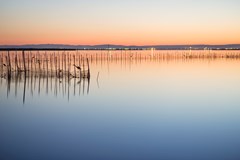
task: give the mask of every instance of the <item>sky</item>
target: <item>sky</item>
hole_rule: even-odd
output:
[[[0,0],[0,45],[13,44],[17,45],[26,44],[86,44],[84,45],[107,44],[138,45],[167,45],[190,44],[240,44],[240,0]]]

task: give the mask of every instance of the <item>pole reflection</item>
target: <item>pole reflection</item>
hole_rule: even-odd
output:
[[[1,78],[0,84],[4,86],[4,82],[6,83],[7,93],[7,98],[8,98],[12,91],[13,90],[14,90],[14,94],[17,99],[18,96],[22,96],[22,102],[23,104],[27,101],[26,96],[26,92],[30,94],[32,97],[37,95],[33,94],[36,93],[39,95],[43,93],[47,95],[52,94],[57,97],[60,96],[67,97],[68,102],[70,98],[70,94],[73,94],[73,96],[79,96],[88,95],[90,91],[90,78],[81,78],[83,77],[78,78],[67,76],[57,77],[48,73],[44,74],[44,73],[40,74],[28,73],[16,73],[16,74],[9,76],[5,78]],[[21,91],[23,92],[18,92]]]

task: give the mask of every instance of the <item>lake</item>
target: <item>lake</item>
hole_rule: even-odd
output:
[[[60,76],[52,76],[29,74],[26,78],[22,75],[8,77],[1,75],[0,84],[0,159],[5,160],[9,159],[14,160],[20,159],[29,160],[56,159],[60,160],[67,159],[100,160],[135,159],[156,159],[215,160],[233,160],[240,159],[240,64],[239,51],[76,51],[68,51],[75,54],[77,62],[81,63],[78,54],[89,58],[89,62],[91,77],[87,78]],[[64,69],[64,58],[59,58],[59,70]],[[53,54],[53,51],[41,52],[37,54]],[[74,67],[72,62],[70,72],[74,76]],[[6,52],[1,52],[4,64]],[[21,53],[11,52],[12,56]],[[85,69],[88,67],[85,61]],[[56,51],[56,55],[60,53]]]

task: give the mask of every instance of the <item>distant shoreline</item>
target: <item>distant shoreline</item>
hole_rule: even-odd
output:
[[[147,50],[151,50],[149,49],[119,49],[121,48],[117,49],[76,49],[60,48],[0,48],[0,51],[92,51],[96,50],[97,51],[102,51],[100,50],[104,51],[108,50],[115,51],[113,50],[118,51],[125,50],[134,51]],[[223,49],[208,49],[211,50],[217,50],[224,51],[222,50],[231,51],[236,51],[240,50],[240,48],[238,49],[227,49],[221,48]],[[164,50],[190,50],[188,49],[154,49],[159,51]],[[193,50],[198,50],[200,51],[205,49],[190,49]]]
[[[144,45],[140,46],[130,45],[115,45],[111,44],[93,45],[75,45],[55,44],[27,44],[25,45],[0,45],[0,49],[1,51],[5,51],[10,50],[8,51],[19,50],[148,50],[152,49],[159,50],[206,50],[240,50],[240,44],[236,44],[216,45],[189,45]]]

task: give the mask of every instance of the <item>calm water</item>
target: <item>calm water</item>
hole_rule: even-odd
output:
[[[91,79],[82,81],[75,79],[71,80],[41,77],[23,78],[9,82],[4,79],[0,79],[0,160],[11,159],[37,160],[48,159],[81,159],[85,160],[100,159],[108,160],[125,159],[177,159],[231,160],[240,159],[240,60],[234,59],[205,59],[151,60],[118,60],[91,62]]]

